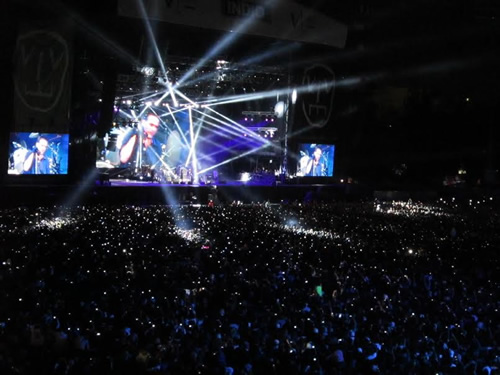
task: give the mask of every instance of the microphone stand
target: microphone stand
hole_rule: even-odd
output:
[[[37,151],[35,151],[34,154],[35,170],[35,174],[39,174],[38,156],[38,155]]]
[[[141,123],[139,123],[138,126],[139,134],[138,141],[138,148],[137,152],[138,152],[136,160],[135,172],[136,176],[139,174],[140,169],[142,165],[143,147],[143,128]]]

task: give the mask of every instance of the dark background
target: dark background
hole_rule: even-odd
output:
[[[441,186],[446,176],[455,176],[460,168],[467,172],[461,176],[469,186],[495,184],[498,165],[499,121],[499,51],[500,7],[495,1],[475,0],[457,1],[445,0],[423,1],[326,1],[300,2],[345,24],[348,28],[347,43],[344,49],[242,35],[235,44],[221,52],[222,57],[235,63],[267,49],[288,47],[287,51],[262,63],[269,67],[278,67],[289,75],[292,82],[297,83],[302,69],[317,62],[327,65],[335,72],[336,79],[333,116],[325,127],[307,131],[290,140],[291,149],[297,142],[309,141],[336,144],[336,177],[381,187],[420,186]],[[46,20],[72,24],[74,61],[72,82],[69,129],[72,138],[70,168],[70,178],[74,181],[95,164],[95,135],[109,126],[118,73],[131,71],[130,63],[123,57],[128,54],[145,63],[152,61],[150,49],[144,42],[145,31],[142,21],[117,17],[115,1],[44,1],[10,0],[3,4],[1,24],[1,79],[4,108],[3,151],[13,120],[12,54],[20,25]],[[196,58],[201,56],[222,36],[221,32],[153,22],[153,27],[161,52],[169,55]],[[293,119],[293,129],[297,131],[303,125],[298,117]]]

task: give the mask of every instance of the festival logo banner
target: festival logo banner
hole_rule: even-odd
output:
[[[321,128],[328,124],[332,117],[335,92],[335,72],[329,67],[322,64],[314,64],[304,69],[302,75],[302,88],[299,94],[299,116],[305,120],[305,125],[311,127]]]
[[[37,28],[24,26],[18,35],[14,57],[14,86],[15,90],[14,107],[15,118],[12,131],[53,132],[68,132],[68,124],[71,88],[72,54],[72,45],[66,32],[62,30]]]

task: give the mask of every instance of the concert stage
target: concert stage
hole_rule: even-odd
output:
[[[6,185],[1,188],[1,193],[4,198],[2,202],[2,207],[31,206],[95,204],[115,205],[128,204],[133,205],[174,204],[207,204],[211,199],[216,204],[229,204],[235,202],[247,203],[268,201],[272,203],[287,202],[324,201],[355,199],[366,196],[367,192],[357,185],[336,183],[327,181],[320,182],[313,180],[295,179],[283,182],[277,181],[270,185],[264,185],[257,182],[227,181],[222,181],[218,184],[201,185],[189,184],[171,184],[148,181],[112,179],[108,181],[96,180],[93,184],[29,185]]]

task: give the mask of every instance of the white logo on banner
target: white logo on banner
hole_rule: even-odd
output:
[[[330,119],[332,113],[335,88],[335,73],[326,65],[316,64],[304,70],[304,72],[302,84],[307,87],[306,92],[302,94],[302,109],[305,117],[309,125],[315,127],[322,127],[326,125]]]
[[[23,104],[28,108],[32,110],[45,113],[51,111],[58,103],[63,93],[69,62],[69,55],[67,41],[57,33],[43,30],[37,30],[31,31],[19,36],[17,43],[16,54],[16,70],[14,82],[16,92]]]

